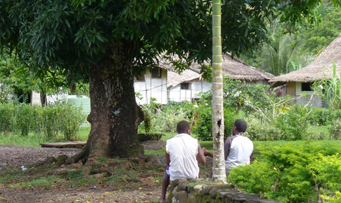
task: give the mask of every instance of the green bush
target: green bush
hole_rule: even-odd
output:
[[[307,119],[308,115],[308,109],[303,107],[299,105],[294,105],[287,111],[285,113],[278,116],[276,121],[275,122],[276,126],[281,132],[281,140],[301,140],[306,137],[310,137],[308,131],[309,124]]]
[[[82,115],[82,110],[81,108],[77,108],[70,104],[66,104],[68,105],[61,106],[60,112],[57,112],[57,116],[60,117],[59,122],[60,123],[59,127],[65,139],[69,140],[73,140],[77,139],[76,134],[79,129],[80,125],[84,123],[86,117],[83,113]]]
[[[42,107],[38,106],[32,106],[28,104],[19,104],[15,105],[10,103],[0,104],[0,132],[5,132],[5,134],[12,133],[19,134],[23,136],[27,136],[30,131],[38,135],[44,136],[48,138],[56,138],[60,133],[68,140],[75,139],[76,134],[81,124],[83,124],[86,116],[82,114],[81,108],[76,107],[70,104],[58,104],[51,106]]]
[[[151,104],[142,106],[144,113],[145,117],[145,121],[140,124],[138,131],[139,133],[152,132],[176,132],[176,126],[179,121],[184,120],[191,121],[192,117],[192,113],[194,108],[195,103],[191,103],[187,101],[179,102],[174,102],[170,101],[165,105],[161,105],[151,101]]]
[[[15,121],[14,117],[13,116],[13,112],[15,112],[15,106],[11,103],[3,103],[1,104],[0,105],[0,132],[7,134],[10,132],[14,131]]]
[[[265,197],[278,200],[284,202],[316,202],[318,193],[327,197],[334,196],[336,192],[341,190],[341,169],[340,154],[341,150],[339,143],[323,141],[324,142],[289,142],[282,144],[270,143],[266,143],[259,145],[255,145],[260,154],[257,160],[254,164],[236,167],[232,169],[228,178],[231,183],[248,192],[258,193]]]
[[[234,185],[236,185],[240,188],[247,192],[252,193],[264,193],[272,190],[272,187],[276,181],[278,175],[276,169],[272,167],[270,163],[264,162],[259,162],[255,161],[252,165],[247,165],[239,167],[232,168],[228,177],[228,181]]]
[[[199,140],[207,141],[212,140],[212,107],[208,106],[200,106],[198,109],[197,114],[197,118],[193,127],[193,133],[194,133],[198,136]],[[233,110],[229,108],[224,108],[224,136],[225,138],[231,135],[232,134],[232,130],[233,124],[237,116],[237,113]]]
[[[21,104],[23,103],[16,105],[16,111],[18,112],[13,113],[17,116],[15,117],[16,121],[16,130],[18,130],[22,136],[27,136],[30,130],[33,111],[32,106],[25,104]]]
[[[331,110],[333,109],[327,109],[314,107],[312,108],[311,109],[310,118],[309,120],[311,125],[321,125],[323,126],[332,124],[334,120],[341,119],[341,109]]]
[[[338,119],[334,121],[332,125],[329,126],[329,129],[330,139],[334,139],[339,140],[341,139],[341,119]]]
[[[252,140],[263,141],[271,141],[280,140],[281,138],[281,132],[279,128],[274,124],[273,123],[263,122],[255,117],[251,116],[250,115],[247,119],[247,126],[248,124],[247,130],[245,134],[248,137]]]

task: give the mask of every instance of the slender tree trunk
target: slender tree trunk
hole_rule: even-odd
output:
[[[47,96],[45,92],[43,91],[41,91],[40,96],[40,98],[41,106],[44,107],[47,105]]]
[[[97,65],[90,68],[90,86],[91,112],[87,118],[91,125],[91,131],[86,146],[82,153],[74,157],[74,162],[84,158],[109,157],[119,157],[123,158],[135,156],[143,154],[143,146],[138,143],[137,136],[137,126],[141,120],[135,120],[141,111],[137,105],[135,100],[133,68],[132,59],[128,57],[128,51],[123,44],[116,44],[108,48],[104,58]]]
[[[226,182],[226,177],[224,155],[224,125],[223,102],[223,87],[222,64],[222,57],[221,34],[221,0],[213,0],[213,14],[212,18],[213,22],[212,27],[213,37],[212,35],[213,45],[212,67],[213,69],[212,75],[213,93],[213,102],[212,125],[213,147],[214,151],[213,162],[213,178],[215,181]]]

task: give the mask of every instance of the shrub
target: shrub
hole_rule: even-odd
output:
[[[236,185],[247,192],[252,193],[264,193],[272,190],[272,187],[276,181],[278,175],[278,171],[273,168],[270,163],[264,162],[259,162],[255,161],[252,165],[245,165],[236,167],[231,169],[229,176],[227,177],[227,181],[234,185]]]
[[[255,117],[251,116],[250,115],[247,119],[248,128],[245,134],[247,136],[252,140],[263,141],[269,141],[280,140],[281,138],[281,131],[277,128],[275,124],[264,122],[263,122]]]
[[[193,127],[193,132],[197,135],[200,140],[207,141],[212,140],[212,107],[208,106],[204,107],[205,106],[200,106],[198,111],[197,114],[197,118]],[[237,113],[233,110],[225,107],[224,112],[224,136],[225,138],[231,135],[232,134],[232,130],[233,124],[237,116]]]
[[[23,136],[27,136],[29,132],[33,132],[37,134],[45,136],[48,138],[53,138],[57,137],[59,133],[62,133],[65,138],[69,140],[74,139],[80,125],[84,123],[86,116],[82,114],[81,108],[76,107],[70,104],[57,104],[53,106],[39,107],[41,106],[33,106],[26,104],[20,104],[14,105],[10,103],[6,104],[0,104],[0,131],[7,133],[18,133]]]
[[[151,101],[151,104],[142,106],[144,112],[145,120],[141,124],[138,129],[139,133],[151,132],[175,132],[177,123],[182,120],[186,120],[191,121],[192,117],[192,113],[194,108],[194,104],[187,101],[179,102],[173,102],[169,101],[167,105],[161,105]]]
[[[4,132],[6,134],[13,131],[14,130],[15,120],[13,116],[13,112],[15,112],[15,106],[11,103],[2,103],[4,104],[0,104],[0,132]]]
[[[341,190],[341,185],[339,180],[341,179],[341,171],[340,154],[341,150],[338,143],[325,142],[289,142],[284,144],[268,143],[256,146],[260,154],[254,164],[250,165],[240,166],[232,169],[228,177],[228,181],[237,186],[241,189],[250,192],[259,193],[265,197],[278,200],[284,202],[316,202],[318,193],[325,197],[329,197],[334,195]]]
[[[308,109],[303,107],[299,105],[294,105],[287,111],[285,113],[278,116],[276,121],[275,122],[276,126],[281,132],[281,140],[301,140],[305,137],[310,137],[308,131],[309,124],[307,120],[308,110]]]
[[[311,108],[310,118],[310,124],[315,125],[331,125],[334,120],[341,119],[341,109],[336,109],[336,110],[320,108],[313,107],[315,108]]]
[[[330,139],[334,139],[338,140],[341,139],[341,119],[338,119],[334,121],[332,125],[329,126],[329,129]]]
[[[76,138],[76,134],[79,129],[80,125],[84,123],[86,116],[82,113],[82,109],[74,106],[70,104],[69,104],[64,105],[59,107],[61,108],[59,112],[57,112],[57,116],[60,117],[59,122],[60,123],[59,127],[65,139],[70,140],[75,140]]]

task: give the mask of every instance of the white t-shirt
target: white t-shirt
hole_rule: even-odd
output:
[[[238,165],[250,164],[250,156],[252,155],[253,151],[253,145],[252,141],[248,138],[244,136],[240,135],[235,135],[230,137],[229,136],[226,140],[225,145],[225,156],[227,156],[225,162],[227,172],[228,170],[229,172],[232,167],[240,166]]]
[[[166,151],[170,156],[170,167],[169,165],[170,180],[183,179],[196,179],[199,175],[199,168],[197,159],[198,149],[198,140],[194,138],[187,134],[179,134],[174,137],[168,140],[166,144]]]

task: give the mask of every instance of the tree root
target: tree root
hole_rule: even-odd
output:
[[[65,164],[68,165],[75,163],[78,163],[81,159],[84,165],[84,163],[85,163],[88,156],[88,154],[87,150],[83,149],[80,153],[73,155],[75,156],[70,157],[65,160]]]

